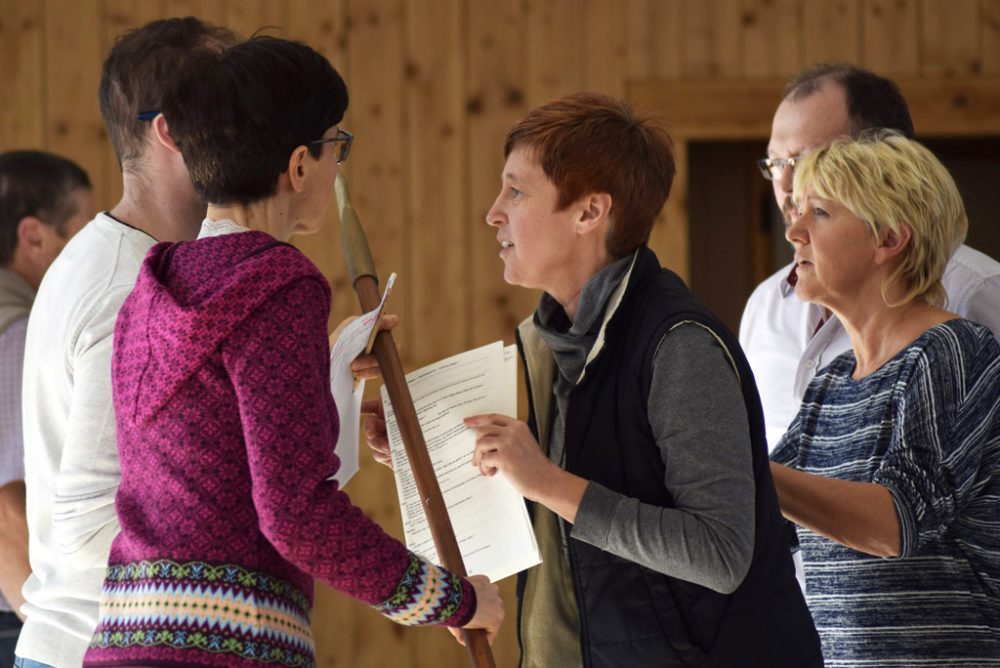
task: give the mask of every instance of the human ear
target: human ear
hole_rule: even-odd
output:
[[[166,148],[176,153],[180,152],[170,133],[168,122],[162,113],[155,116],[152,120],[152,130],[157,141]]]
[[[42,232],[43,221],[34,216],[26,216],[19,221],[17,229],[19,247],[24,248],[25,252],[30,254],[39,249],[45,244],[45,237]]]
[[[287,173],[290,185],[293,191],[297,193],[302,191],[305,187],[306,180],[309,167],[306,159],[308,152],[307,146],[298,146],[292,153],[289,158]]]
[[[912,228],[906,222],[901,222],[898,227],[898,230],[893,230],[887,227],[880,232],[875,254],[876,263],[881,264],[889,261],[900,256],[908,246],[912,239]]]
[[[576,222],[576,230],[582,234],[588,233],[604,224],[608,221],[613,199],[609,193],[599,192],[601,193],[592,193],[581,198],[580,203],[579,215]]]

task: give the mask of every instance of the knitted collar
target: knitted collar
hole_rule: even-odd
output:
[[[248,232],[250,229],[240,225],[230,219],[213,220],[206,218],[203,222],[197,238],[200,239],[234,233]]]

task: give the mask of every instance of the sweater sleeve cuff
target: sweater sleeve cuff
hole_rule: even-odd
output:
[[[452,616],[442,622],[445,626],[456,627],[463,627],[470,622],[477,608],[477,602],[475,590],[471,583],[465,578],[460,578],[462,594],[461,603]]]
[[[574,538],[601,549],[606,549],[609,539],[611,524],[615,517],[620,495],[597,483],[592,481],[588,484],[580,503],[570,535]]]
[[[895,557],[886,557],[890,559],[895,559],[909,557],[913,555],[919,543],[918,536],[917,520],[908,503],[906,494],[894,484],[893,480],[881,479],[876,476],[875,482],[888,490],[893,501],[899,525],[900,536],[899,555]]]
[[[384,601],[374,607],[382,614],[397,623],[409,626],[433,624],[442,624],[450,626],[464,626],[475,612],[476,600],[474,589],[467,580],[443,568],[430,563],[410,552],[408,565],[394,592]]]

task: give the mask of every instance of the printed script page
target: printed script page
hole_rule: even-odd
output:
[[[428,449],[468,574],[485,574],[494,582],[540,563],[540,556],[523,499],[501,474],[485,478],[471,462],[476,435],[462,423],[464,418],[482,413],[498,413],[516,417],[516,349],[499,341],[438,362],[407,375],[407,380]],[[382,387],[388,433],[407,546],[414,552],[435,563],[439,561],[387,393]]]

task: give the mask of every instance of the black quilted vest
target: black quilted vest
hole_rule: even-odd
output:
[[[647,403],[654,354],[659,341],[673,325],[692,320],[709,328],[728,350],[739,375],[752,436],[755,495],[755,543],[751,566],[740,588],[728,595],[659,573],[569,537],[568,551],[581,621],[581,647],[585,667],[640,667],[765,668],[822,666],[820,642],[795,576],[786,533],[769,469],[762,410],[751,370],[733,334],[689,291],[677,275],[661,267],[654,253],[644,246],[639,252],[622,301],[606,327],[604,348],[587,367],[582,381],[571,391],[566,418],[566,470],[640,501],[669,508],[673,505],[670,491],[663,487],[664,468],[649,425]],[[538,434],[533,405],[528,425]],[[522,573],[518,586],[519,599],[525,582]],[[529,393],[552,388],[528,388]]]

